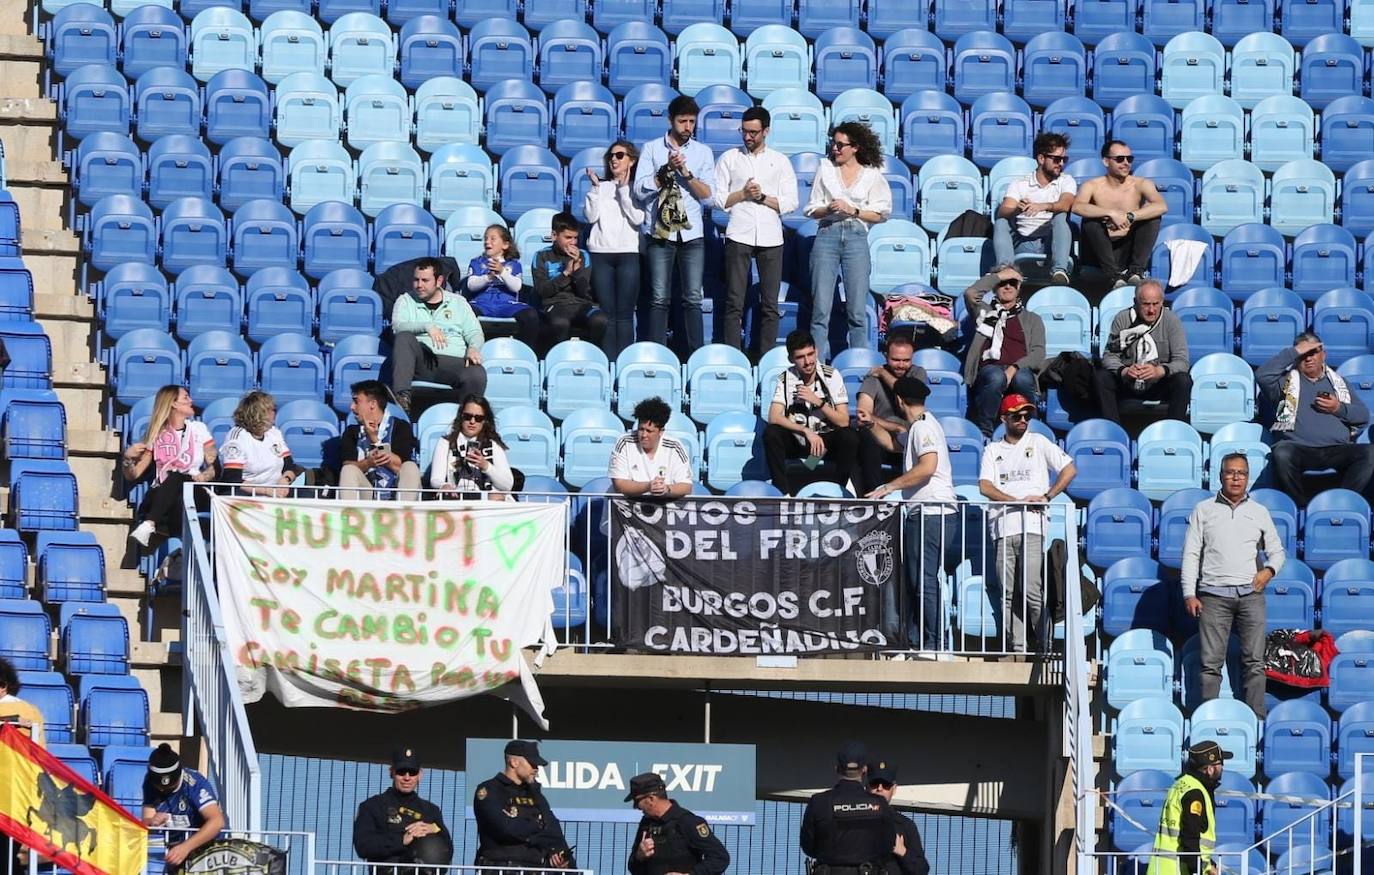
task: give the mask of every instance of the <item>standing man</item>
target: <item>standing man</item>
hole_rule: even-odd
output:
[[[694,875],[720,875],[726,871],[731,858],[722,843],[712,832],[706,821],[667,797],[666,785],[660,775],[650,772],[631,778],[629,794],[624,798],[643,814],[636,833],[627,867],[630,875],[672,875],[676,873],[690,873]]]
[[[498,866],[540,868],[575,868],[576,864],[557,817],[553,813],[536,780],[537,768],[548,764],[540,755],[535,741],[513,740],[504,748],[504,769],[494,777],[478,785],[473,802],[480,843],[473,863],[478,866]]]
[[[609,466],[609,476],[616,491],[628,497],[664,498],[669,499],[685,496],[691,492],[694,481],[688,452],[681,442],[663,434],[671,415],[671,407],[660,398],[655,396],[640,401],[633,410],[637,426],[635,431],[620,438],[612,450]]]
[[[225,819],[215,791],[208,780],[196,770],[184,768],[177,753],[164,741],[150,755],[143,786],[142,821],[149,828],[167,828],[165,863],[169,870],[179,869],[192,852],[215,839],[225,827]]]
[[[1216,741],[1208,740],[1196,744],[1189,748],[1185,770],[1176,780],[1166,795],[1146,875],[1213,875],[1218,871],[1211,859],[1216,844],[1215,827],[1215,792],[1220,782],[1226,760],[1233,758],[1234,754],[1220,748]]]
[[[1161,217],[1167,213],[1167,204],[1152,180],[1131,175],[1134,158],[1130,145],[1114,138],[1103,145],[1101,152],[1106,175],[1084,182],[1074,201],[1072,211],[1083,219],[1081,234],[1083,244],[1093,256],[1115,288],[1137,283],[1145,276],[1159,231]]]
[[[894,808],[890,808],[890,813],[897,835],[894,848],[885,870],[890,875],[928,875],[930,870],[918,829],[912,820]],[[891,807],[896,790],[897,768],[885,761],[869,762],[867,774],[869,792],[886,800]]]
[[[390,772],[392,787],[360,803],[354,822],[353,841],[355,852],[367,862],[382,863],[449,865],[453,855],[452,837],[444,822],[441,808],[417,794],[422,774],[420,758],[410,747],[394,750]]]
[[[840,372],[818,362],[814,340],[808,331],[798,328],[787,336],[786,348],[793,365],[779,374],[763,438],[766,459],[773,484],[786,495],[796,494],[786,468],[788,459],[801,458],[812,471],[824,460],[831,461],[831,479],[843,487],[849,480],[858,440],[849,423],[847,390]]]
[[[1341,477],[1341,487],[1362,493],[1374,473],[1374,446],[1355,442],[1358,435],[1370,421],[1369,410],[1359,396],[1351,393],[1345,380],[1327,365],[1323,342],[1313,331],[1298,335],[1292,348],[1282,350],[1255,371],[1262,394],[1277,408],[1272,430],[1276,439],[1269,459],[1278,487],[1302,507],[1310,497],[1302,476],[1305,471],[1335,468]]]
[[[989,439],[996,425],[998,406],[1005,394],[1012,393],[1024,396],[1034,402],[1038,399],[1038,373],[1044,368],[1046,347],[1044,323],[1038,315],[1025,309],[1020,295],[1024,277],[1014,265],[1005,263],[997,266],[964,291],[967,312],[971,314],[976,331],[970,342],[963,367],[964,380],[970,391],[969,418]],[[993,294],[990,303],[983,300],[989,291]]]
[[[993,508],[988,515],[996,548],[998,577],[1001,585],[1001,634],[1005,645],[1009,626],[1011,651],[1017,654],[1032,652],[1027,645],[1026,620],[1031,624],[1033,652],[1044,652],[1048,644],[1048,619],[1053,613],[1044,611],[1044,539],[1048,503],[1065,491],[1077,472],[1072,459],[1053,441],[1029,429],[1029,421],[1035,416],[1035,406],[1023,395],[1009,394],[1002,402],[1000,411],[1006,432],[1001,440],[990,443],[983,451],[979,484],[981,494],[993,502],[1005,502],[1011,506]],[[1051,485],[1050,472],[1056,473]]]
[[[545,352],[570,337],[574,327],[579,330],[581,338],[595,345],[601,345],[608,325],[608,315],[596,305],[591,286],[592,270],[588,254],[579,245],[580,226],[572,213],[560,212],[553,216],[551,222],[551,244],[534,255],[532,270],[535,290],[541,302],[545,324],[543,346]]]
[[[857,468],[855,475],[856,494],[867,494],[883,482],[885,468],[901,466],[907,424],[898,410],[893,388],[899,378],[910,375],[924,383],[928,379],[924,368],[912,365],[914,346],[911,339],[904,335],[892,335],[887,342],[884,364],[873,368],[862,382],[857,393],[856,410],[856,426],[859,439]]]
[[[704,262],[704,205],[711,200],[714,186],[714,158],[709,147],[693,139],[700,107],[691,96],[679,95],[668,104],[669,130],[662,139],[648,141],[641,149],[634,180],[634,192],[645,212],[641,249],[649,274],[649,284],[652,291],[647,328],[639,338],[666,345],[674,268],[680,285],[685,347],[692,351],[706,344],[702,327],[702,297]]]
[[[466,300],[459,294],[449,294],[438,261],[432,257],[418,260],[414,269],[413,294],[396,298],[391,317],[393,345],[390,361],[392,385],[398,404],[409,413],[411,404],[411,387],[414,379],[443,383],[451,387],[458,397],[485,393],[487,378],[480,351],[484,339],[479,320]]]
[[[800,829],[800,847],[804,854],[814,859],[815,865],[809,870],[814,875],[860,875],[862,871],[883,872],[896,844],[897,834],[886,799],[867,792],[865,785],[867,755],[863,744],[848,741],[839,751],[836,770],[841,779],[830,789],[816,794],[808,802]]]
[[[1192,385],[1187,338],[1179,318],[1165,306],[1163,284],[1155,278],[1144,278],[1135,286],[1134,307],[1119,312],[1112,321],[1100,368],[1094,374],[1096,392],[1102,417],[1119,423],[1118,395],[1166,402],[1167,418],[1186,421]]]
[[[1036,171],[1012,181],[997,211],[994,224],[993,245],[996,261],[1013,265],[1018,251],[1045,254],[1047,241],[1050,259],[1050,283],[1056,285],[1066,285],[1070,282],[1068,269],[1073,236],[1067,218],[1073,205],[1077,187],[1074,179],[1063,171],[1067,158],[1068,138],[1058,133],[1041,133],[1033,142]]]
[[[1229,453],[1221,461],[1221,489],[1216,497],[1202,501],[1190,513],[1181,566],[1181,583],[1186,613],[1198,619],[1201,666],[1201,697],[1205,702],[1219,696],[1222,669],[1233,629],[1240,641],[1244,698],[1261,721],[1266,714],[1264,655],[1266,635],[1265,587],[1283,567],[1287,555],[1268,509],[1248,495],[1248,460],[1244,453]]]
[[[756,265],[759,277],[759,317],[755,320],[751,356],[755,361],[776,343],[783,250],[783,229],[781,216],[798,208],[797,181],[789,158],[765,145],[771,121],[768,110],[753,106],[743,112],[741,126],[743,145],[722,155],[715,168],[715,205],[731,214],[726,231],[724,272],[727,292],[723,326],[723,343],[742,350],[744,308],[750,277],[750,260]]]
[[[929,389],[923,381],[907,376],[895,381],[895,394],[899,408],[908,425],[904,469],[900,476],[870,492],[864,497],[878,499],[901,489],[905,501],[912,502],[905,522],[904,541],[908,603],[908,635],[913,644],[917,639],[916,628],[920,629],[920,649],[936,658],[953,659],[949,654],[938,654],[942,641],[939,572],[947,564],[958,535],[957,495],[954,488],[946,436],[938,420],[924,409]],[[885,597],[892,591],[890,587],[884,589]]]

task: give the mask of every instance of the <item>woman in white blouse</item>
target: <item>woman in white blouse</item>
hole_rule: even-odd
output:
[[[867,344],[866,305],[869,295],[870,264],[868,230],[889,217],[893,206],[890,185],[882,173],[883,159],[880,142],[868,125],[850,120],[831,129],[830,158],[820,161],[804,213],[820,222],[810,257],[812,304],[811,332],[816,341],[819,360],[830,360],[828,338],[837,278],[842,267],[845,285],[849,348],[862,348]]]
[[[514,476],[507,457],[506,447],[497,432],[491,406],[484,396],[470,393],[461,403],[449,434],[438,440],[433,453],[430,474],[430,485],[448,497],[476,498],[486,496],[496,499],[504,499],[504,494],[513,488]]]
[[[608,316],[608,326],[602,341],[603,350],[613,362],[623,349],[634,342],[634,315],[640,288],[640,227],[644,220],[644,210],[633,200],[631,183],[634,178],[638,156],[637,147],[625,140],[616,140],[603,155],[604,178],[590,167],[585,170],[593,185],[584,200],[584,212],[591,227],[586,246],[592,254],[592,286],[597,303]]]

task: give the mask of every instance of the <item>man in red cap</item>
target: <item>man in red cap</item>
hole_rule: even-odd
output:
[[[1035,652],[1044,651],[1048,630],[1044,627],[1043,541],[1047,503],[1065,490],[1077,472],[1072,460],[1054,441],[1028,429],[1036,406],[1022,394],[1011,394],[1002,399],[999,411],[1006,430],[1002,439],[989,443],[983,453],[979,478],[980,493],[992,501],[1015,503],[1009,507],[994,508],[989,514],[990,531],[997,545],[997,570],[1002,592],[1001,631],[1002,645],[1014,653],[1027,653],[1026,619],[1033,629]],[[1056,472],[1054,482],[1050,483],[1050,471]]]

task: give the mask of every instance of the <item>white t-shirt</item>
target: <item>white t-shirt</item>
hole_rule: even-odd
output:
[[[236,426],[229,432],[220,454],[224,470],[241,470],[243,484],[259,486],[278,485],[284,468],[283,460],[291,453],[280,430],[274,426],[268,429],[261,439],[256,438],[246,429]]]
[[[1054,204],[1065,194],[1076,194],[1077,188],[1075,180],[1067,174],[1063,174],[1045,186],[1040,185],[1035,171],[1025,176],[1013,180],[1007,190],[1005,197],[1019,201],[1024,200],[1034,203]],[[1018,235],[1024,237],[1033,236],[1053,219],[1052,214],[1043,212],[1032,215],[1021,214],[1016,217]]]
[[[165,426],[154,438],[151,449],[153,454],[156,482],[161,483],[165,481],[169,473],[178,472],[194,476],[204,467],[205,460],[204,445],[214,440],[206,425],[199,420],[187,420],[180,431]]]
[[[804,419],[806,427],[820,434],[828,433],[836,427],[821,415],[818,408],[796,399],[796,393],[802,384],[802,380],[795,366],[790,366],[779,375],[772,402],[783,406],[786,414],[795,421],[800,422]],[[822,364],[817,366],[817,377],[810,386],[822,399],[836,406],[848,403],[847,391],[842,375],[832,367]]]
[[[992,483],[997,489],[1016,498],[1046,494],[1051,482],[1050,471],[1058,472],[1073,460],[1056,444],[1038,433],[1027,431],[1017,443],[1009,443],[1005,438],[991,443],[983,451],[979,477]],[[1029,534],[1044,534],[1044,512],[1038,509],[994,506],[990,513],[994,539],[1019,535],[1024,531]]]
[[[636,434],[632,432],[620,438],[615,445],[610,458],[609,478],[642,482],[649,482],[661,475],[668,486],[686,482],[690,483],[695,479],[692,474],[689,454],[681,442],[666,435],[661,436],[659,446],[651,456],[641,449]]]
[[[937,504],[930,504],[922,506],[922,512],[928,514],[945,514],[954,512],[953,502],[958,500],[953,483],[946,435],[935,416],[926,412],[908,428],[904,462],[905,470],[913,470],[922,456],[935,453],[937,458],[935,471],[927,482],[919,488],[903,490],[903,496],[906,501],[927,502],[950,502],[952,506],[944,507]]]

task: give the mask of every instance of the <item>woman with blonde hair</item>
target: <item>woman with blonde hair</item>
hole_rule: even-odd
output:
[[[222,482],[244,484],[240,491],[245,494],[275,497],[289,497],[289,485],[302,470],[293,460],[283,434],[275,425],[276,403],[271,394],[255,389],[242,397],[233,414],[234,427],[229,432],[221,454]]]
[[[473,497],[487,495],[500,500],[514,487],[514,474],[510,466],[505,445],[497,432],[491,407],[485,396],[470,394],[463,399],[449,434],[438,440],[433,451],[430,473],[430,485],[448,496]]]
[[[621,139],[608,146],[603,157],[604,178],[590,167],[585,170],[593,186],[585,197],[584,212],[591,228],[587,238],[587,248],[592,254],[592,287],[598,306],[607,313],[608,325],[601,345],[609,359],[614,362],[622,350],[634,342],[634,313],[640,291],[640,229],[645,217],[644,209],[633,199],[631,184],[636,171],[639,150],[629,141]]]
[[[168,385],[158,390],[154,400],[153,411],[143,440],[132,444],[123,454],[121,468],[124,479],[130,484],[138,482],[152,468],[154,481],[136,512],[137,523],[129,535],[139,546],[146,549],[155,535],[165,538],[179,536],[182,528],[182,486],[188,482],[209,482],[215,475],[216,445],[206,426],[194,418],[193,401],[188,390],[182,386]]]

